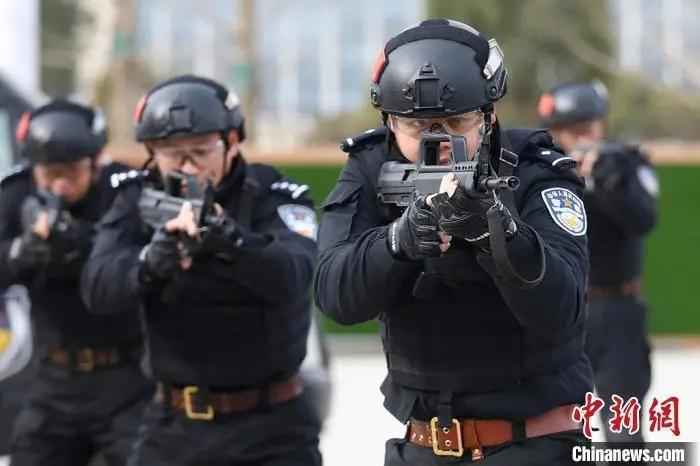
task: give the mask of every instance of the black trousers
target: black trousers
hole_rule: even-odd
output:
[[[433,453],[432,449],[412,444],[404,439],[391,439],[386,443],[385,466],[419,466],[446,465],[457,466],[461,465],[490,466],[554,466],[581,465],[594,466],[594,463],[574,462],[574,448],[590,446],[590,442],[579,432],[565,432],[547,436],[529,439],[519,442],[491,448],[484,448],[484,458],[476,462],[472,461],[470,453],[466,450],[462,458],[437,456]]]
[[[24,369],[5,380],[0,381],[0,457],[4,455],[9,455],[11,434],[15,420],[20,411],[26,395],[26,391],[35,376],[36,368],[33,364],[28,364]]]
[[[11,466],[86,466],[97,453],[108,466],[124,466],[132,446],[146,402],[153,394],[153,385],[144,378],[137,364],[87,373],[79,373],[47,364],[42,364],[27,389],[27,397],[15,422],[11,443]]]
[[[155,401],[148,406],[128,466],[320,466],[322,462],[318,446],[321,423],[308,391],[293,400],[248,412],[215,417],[212,421],[190,420],[182,413],[169,408],[166,404]]]
[[[595,384],[598,396],[604,399],[606,406],[600,413],[605,424],[598,427],[605,432],[607,442],[643,442],[642,428],[647,426],[645,405],[641,408],[640,432],[632,436],[624,427],[621,433],[610,432],[607,422],[613,414],[609,409],[612,403],[612,395],[617,394],[626,401],[634,395],[643,405],[645,395],[649,389],[651,381],[650,348],[647,335],[647,311],[644,302],[636,297],[621,297],[591,298],[588,307],[587,332],[585,349],[593,367]]]

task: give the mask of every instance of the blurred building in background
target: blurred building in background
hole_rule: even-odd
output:
[[[368,105],[368,89],[371,65],[388,37],[416,22],[423,16],[423,2],[419,0],[405,0],[400,2],[369,0],[295,1],[266,0],[256,3],[260,46],[258,74],[260,89],[259,98],[260,110],[259,121],[262,140],[277,141],[281,136],[284,141],[291,143],[296,135],[308,133],[318,118],[331,118],[340,114],[358,110]]]
[[[621,67],[626,70],[640,73],[648,78],[672,87],[700,92],[700,29],[697,22],[700,17],[700,3],[696,0],[610,0],[613,26],[617,42],[617,56]]]
[[[179,73],[193,73],[211,77],[226,83],[239,92],[255,112],[253,130],[257,141],[261,146],[278,145],[288,146],[303,143],[303,137],[313,130],[317,119],[357,110],[368,103],[367,85],[372,62],[388,37],[423,17],[424,0],[389,1],[359,0],[352,2],[340,0],[300,0],[291,2],[282,0],[132,0],[133,15],[124,14],[129,2],[116,3],[111,0],[82,0],[83,8],[95,19],[82,29],[82,53],[78,60],[76,86],[79,94],[93,97],[98,91],[100,76],[109,72],[111,55],[124,52],[117,40],[119,16],[132,16],[133,32],[127,54],[143,63],[147,76],[134,77],[152,82]]]
[[[38,99],[40,91],[39,52],[39,8],[37,0],[28,0],[19,2],[0,2],[0,170],[2,174],[14,164],[18,157],[17,145],[15,139],[15,128],[23,112],[29,110],[32,103]]]
[[[541,25],[531,16],[526,30],[504,28],[507,12],[523,8],[522,15],[539,5],[547,11],[565,6],[551,0],[527,6],[509,0],[486,6],[468,2],[446,2],[438,0],[322,0],[27,0],[20,2],[0,1],[0,72],[25,94],[36,95],[40,89],[50,96],[69,96],[102,105],[108,112],[114,138],[125,142],[131,138],[130,112],[141,94],[156,81],[180,73],[194,73],[220,80],[240,92],[253,138],[262,149],[303,146],[314,133],[343,125],[342,131],[356,131],[345,117],[368,108],[368,84],[371,65],[386,38],[435,11],[436,4],[462,12],[454,18],[482,22],[495,15],[478,16],[480,10],[498,11],[490,27],[503,45],[519,84],[510,90],[518,121],[527,120],[531,97],[541,92],[542,80],[521,77],[532,69],[532,57],[521,58],[528,49],[516,38],[531,30],[535,39],[552,30],[545,17]],[[606,0],[594,8],[601,12],[592,28],[570,22],[563,31],[571,31],[580,48],[561,42],[558,52],[583,51],[575,60],[606,63],[599,68],[609,73],[608,82],[625,72],[643,79],[640,90],[615,107],[625,109],[640,95],[649,94],[644,86],[657,90],[677,90],[685,110],[696,111],[695,102],[684,102],[689,89],[700,99],[700,32],[697,26],[700,4],[697,0]],[[539,59],[536,75],[547,75],[547,63],[553,64],[555,78],[570,79],[564,71],[574,69],[545,54]],[[648,100],[659,104],[637,114],[655,115],[654,122],[671,120],[662,110],[669,94],[660,94]],[[618,126],[623,131],[644,135],[660,126],[642,120]],[[607,30],[615,44],[609,51],[586,34],[597,28]],[[652,133],[664,136],[680,128],[676,122]],[[694,134],[695,120],[686,119],[685,137]],[[627,80],[611,91],[630,88]],[[524,60],[528,65],[519,69],[516,65]]]
[[[386,38],[418,20],[422,13],[422,0],[411,0],[399,2],[367,0],[350,2],[339,0],[303,0],[291,2],[282,0],[255,0],[253,13],[245,11],[244,1],[212,0],[193,2],[186,0],[151,0],[139,2],[136,48],[159,77],[190,71],[226,82],[241,93],[255,92],[255,135],[259,144],[292,145],[311,130],[319,117],[329,117],[358,109],[367,103],[367,83],[372,62]],[[242,50],[241,44],[246,20],[254,20],[250,50]],[[253,63],[247,63],[251,55]]]

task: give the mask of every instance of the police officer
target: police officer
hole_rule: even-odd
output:
[[[389,372],[383,384],[384,405],[399,421],[407,423],[406,437],[387,442],[385,465],[461,464],[510,465],[570,464],[572,447],[586,443],[578,424],[572,421],[573,405],[582,401],[592,384],[590,366],[583,352],[584,281],[587,271],[585,214],[580,196],[583,186],[572,170],[574,161],[558,152],[546,131],[500,129],[493,104],[505,95],[507,75],[499,45],[466,24],[443,19],[423,21],[389,40],[373,69],[371,101],[381,112],[386,126],[344,142],[350,157],[325,205],[319,235],[319,264],[314,281],[316,302],[325,313],[344,325],[380,319]],[[485,156],[498,175],[517,175],[522,183],[514,195],[463,189],[416,197],[403,212],[383,208],[376,197],[379,170],[386,161],[415,162],[421,138],[432,131],[465,137],[470,157]],[[440,149],[439,161],[449,162],[451,149],[445,142]],[[513,270],[497,266],[505,253]],[[501,212],[494,227],[487,226],[492,213]]]
[[[315,258],[315,214],[305,186],[286,179],[270,166],[247,163],[239,149],[245,137],[244,121],[236,94],[213,81],[195,76],[180,76],[157,85],[141,101],[136,112],[136,136],[152,156],[159,180],[167,186],[175,177],[186,178],[184,193],[190,196],[196,190],[214,193],[216,217],[204,230],[194,219],[191,204],[185,203],[177,216],[155,230],[146,226],[138,204],[144,191],[142,180],[132,176],[119,186],[120,192],[112,210],[105,215],[91,259],[82,280],[85,299],[97,312],[118,313],[141,306],[147,334],[146,368],[158,383],[159,391],[147,415],[130,465],[190,465],[213,464],[308,465],[321,464],[318,442],[320,423],[297,372],[305,355],[310,318],[310,286]]]
[[[645,304],[640,295],[644,240],[656,223],[656,200],[659,188],[655,173],[646,155],[636,146],[605,141],[605,122],[608,110],[607,91],[601,82],[571,83],[558,86],[543,94],[539,100],[538,111],[544,125],[548,126],[558,144],[578,162],[577,171],[587,180],[584,201],[590,218],[590,274],[588,284],[588,316],[586,350],[593,367],[597,392],[609,405],[613,402],[612,395],[617,394],[625,400],[636,397],[641,404],[650,385],[650,363]],[[628,430],[616,435],[604,423],[607,440],[643,442],[642,431],[630,436]],[[613,414],[606,408],[602,413],[605,421]]]
[[[111,203],[115,195],[109,185],[110,175],[123,168],[115,164],[99,165],[97,159],[106,142],[106,129],[102,114],[91,108],[67,101],[56,100],[25,114],[17,129],[17,137],[28,163],[4,178],[0,184],[0,287],[5,288],[14,283],[24,284],[30,292],[37,371],[25,389],[26,402],[16,421],[11,444],[11,464],[15,466],[36,465],[86,465],[95,454],[101,453],[109,465],[124,465],[146,399],[152,392],[151,384],[143,377],[139,365],[141,339],[140,326],[136,311],[117,316],[96,316],[88,312],[80,298],[79,277],[93,243],[95,224]]]

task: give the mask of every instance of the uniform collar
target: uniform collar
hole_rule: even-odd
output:
[[[222,178],[221,183],[216,187],[214,196],[215,201],[221,204],[224,201],[230,198],[232,193],[240,189],[247,174],[247,163],[241,152],[239,152],[227,174]]]

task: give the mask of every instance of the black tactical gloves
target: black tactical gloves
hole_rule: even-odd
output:
[[[51,259],[51,250],[47,241],[32,231],[27,231],[12,242],[9,253],[8,264],[13,274],[18,278],[22,278],[46,267]]]
[[[199,229],[196,236],[191,236],[183,230],[168,232],[165,226],[156,230],[149,245],[145,247],[141,254],[141,260],[143,264],[141,279],[146,284],[150,284],[155,281],[162,282],[170,280],[179,269],[186,269],[183,265],[185,261],[196,261],[214,258],[228,262],[234,261],[240,247],[244,245],[254,245],[258,242],[256,236],[243,230],[233,219],[224,212],[220,212],[217,216],[212,216],[210,224],[203,228]]]
[[[390,225],[387,238],[389,249],[394,257],[403,259],[418,260],[430,257],[438,257],[441,253],[441,239],[438,232],[438,220],[436,216],[427,204],[425,197],[419,197],[404,211],[402,216]]]
[[[90,252],[94,236],[94,228],[90,222],[73,219],[66,213],[60,222],[45,225],[47,237],[36,233],[34,225],[27,225],[24,233],[13,241],[9,254],[9,264],[14,273],[19,277],[24,278],[29,274],[44,270],[53,278],[74,278],[80,275],[82,267]]]
[[[236,221],[229,216],[224,212],[222,212],[211,220],[215,220],[209,225],[208,225],[202,235],[202,239],[196,254],[203,256],[214,256],[227,262],[233,262],[238,249],[245,243],[248,243],[246,232],[240,228]]]
[[[167,232],[163,226],[154,232],[150,243],[143,250],[140,257],[142,264],[142,279],[145,283],[149,284],[155,281],[166,281],[170,279],[180,267],[180,263],[183,256],[178,232]]]
[[[462,238],[468,243],[486,250],[489,250],[489,224],[487,216],[489,210],[493,209],[493,215],[499,216],[498,222],[503,228],[506,238],[511,238],[517,231],[516,223],[507,208],[497,200],[492,193],[477,195],[468,193],[461,187],[457,187],[451,197],[445,192],[437,194],[430,201],[438,218],[440,230],[455,238]]]
[[[600,146],[598,154],[598,158],[593,167],[592,176],[595,187],[610,191],[615,189],[631,175],[633,175],[636,168],[639,163],[638,160],[642,157],[637,147],[615,143],[607,143]]]

